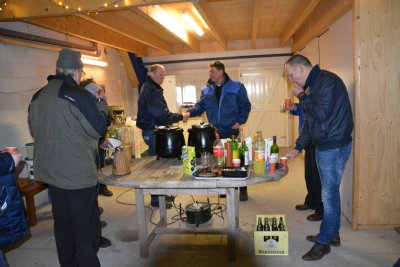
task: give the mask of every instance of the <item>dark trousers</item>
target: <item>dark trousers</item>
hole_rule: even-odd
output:
[[[315,208],[315,213],[319,214],[323,214],[323,206],[321,196],[321,182],[316,161],[315,150],[315,145],[311,144],[305,148],[305,178],[307,190],[307,194],[305,200],[305,204],[310,207]]]
[[[97,186],[83,189],[71,190],[62,189],[52,186],[49,187],[52,197],[52,209],[54,221],[54,232],[59,262],[62,267],[75,267],[79,266],[96,267],[100,265],[97,253],[100,247],[100,224],[99,211],[97,199]]]

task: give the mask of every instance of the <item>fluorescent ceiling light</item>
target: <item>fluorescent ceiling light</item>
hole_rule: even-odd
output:
[[[108,66],[108,63],[104,61],[102,61],[90,56],[82,55],[81,59],[84,64],[94,65],[97,66],[104,67]]]
[[[191,16],[184,11],[182,14],[182,16],[185,21],[189,26],[191,28],[200,36],[203,36],[204,34],[204,32],[200,27],[194,20]]]
[[[241,76],[260,76],[263,74],[259,73],[242,73]]]

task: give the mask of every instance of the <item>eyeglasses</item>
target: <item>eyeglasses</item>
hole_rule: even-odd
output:
[[[87,74],[82,70],[81,69],[82,77],[83,77]]]

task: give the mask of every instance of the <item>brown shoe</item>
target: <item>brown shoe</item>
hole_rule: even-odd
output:
[[[307,215],[307,220],[312,221],[321,221],[323,219],[323,215],[321,214],[313,213],[315,214],[312,214],[308,216]]]
[[[341,244],[340,236],[339,235],[335,237],[331,240],[330,246],[331,245],[337,247],[339,247]],[[306,240],[310,241],[311,242],[316,243],[316,236],[314,235],[308,235],[307,237],[306,235]]]
[[[302,210],[315,209],[311,207],[306,204],[299,204],[295,206],[295,209],[298,210]]]
[[[247,201],[248,199],[248,195],[247,188],[240,188],[240,194],[239,192],[240,197],[240,201]]]
[[[311,250],[304,255],[302,257],[303,260],[310,261],[320,260],[322,257],[330,252],[330,245],[325,245],[317,243],[311,248]]]

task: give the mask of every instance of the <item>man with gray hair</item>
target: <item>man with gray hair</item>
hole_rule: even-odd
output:
[[[34,152],[35,166],[35,179],[47,183],[52,197],[52,209],[54,221],[54,232],[59,261],[61,266],[101,266],[97,254],[100,243],[100,226],[99,211],[97,199],[97,175],[95,157],[99,138],[105,133],[107,125],[107,106],[104,98],[97,98],[78,85],[84,73],[80,53],[69,49],[61,49],[56,65],[56,75],[44,87],[33,95],[29,108],[28,120],[30,132],[35,142]]]

